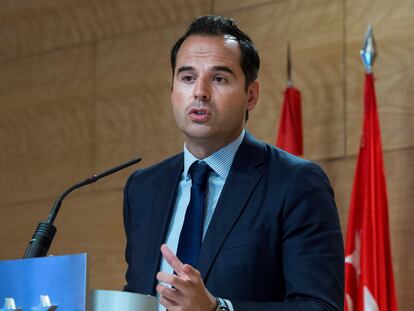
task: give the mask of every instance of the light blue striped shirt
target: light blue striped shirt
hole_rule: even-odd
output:
[[[186,210],[190,200],[191,182],[191,177],[188,171],[191,165],[196,161],[203,161],[209,165],[212,170],[209,174],[205,213],[204,218],[203,239],[213,215],[215,208],[228,175],[236,153],[245,135],[245,130],[243,130],[239,137],[229,144],[204,159],[197,159],[187,148],[184,144],[184,169],[178,186],[175,206],[165,242],[172,251],[176,253],[178,245],[179,237],[184,221]],[[161,262],[160,270],[169,273],[173,273],[173,270],[163,258]],[[161,305],[159,305],[158,311],[165,311],[165,308]],[[233,311],[231,303],[227,301],[231,311]]]

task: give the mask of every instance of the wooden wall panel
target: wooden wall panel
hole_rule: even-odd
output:
[[[53,245],[50,250],[50,254],[64,254],[88,252],[89,280],[89,288],[112,289],[121,290],[125,284],[124,277],[126,270],[126,264],[124,259],[125,237],[123,226],[123,219],[122,206],[123,194],[121,190],[112,190],[104,192],[100,191],[85,192],[81,192],[68,198],[57,219],[56,224],[58,230]]]
[[[105,41],[99,44],[97,51],[97,72],[96,118],[97,150],[96,161],[98,168],[106,167],[115,160],[122,161],[126,157],[141,156],[143,160],[139,167],[148,166],[182,150],[183,139],[175,124],[170,107],[171,72],[169,58],[169,51],[176,39],[184,30],[184,25],[142,32],[123,38]],[[126,175],[122,173],[111,179],[111,186],[121,187],[125,182]]]
[[[115,1],[111,0],[69,0],[57,2],[53,0],[33,1],[25,1],[3,0],[0,9],[0,60],[23,56],[58,48],[63,48],[136,31],[190,20],[202,12],[208,12],[210,8],[210,1],[206,0],[142,0],[138,1],[134,0]]]
[[[214,12],[219,12],[224,15],[225,12],[239,10],[247,9],[258,5],[270,3],[275,2],[288,1],[286,0],[278,0],[280,1],[274,0],[241,0],[215,0],[213,6]]]
[[[250,34],[257,46],[261,55],[262,67],[260,76],[261,84],[261,91],[259,103],[250,120],[248,126],[257,136],[274,145],[276,138],[279,119],[279,113],[283,98],[283,91],[286,85],[286,51],[287,41],[291,41],[293,62],[293,74],[294,84],[301,90],[302,94],[305,157],[312,159],[323,159],[344,156],[344,116],[342,47],[343,33],[342,29],[343,15],[341,1],[318,0],[310,2],[296,1],[289,1],[277,2],[232,12],[225,12],[229,16],[235,18],[241,29]]]
[[[365,32],[369,23],[373,24],[375,40],[377,44],[378,56],[374,66],[374,75],[376,79],[376,91],[382,132],[383,146],[385,150],[410,147],[414,146],[414,92],[414,60],[412,56],[414,52],[414,33],[409,29],[414,29],[414,2],[409,0],[400,0],[392,2],[384,1],[373,2],[369,1],[347,1],[347,12],[346,31],[347,35],[346,46],[347,56],[346,60],[347,66],[347,150],[349,154],[354,154],[358,151],[360,133],[362,125],[364,70],[358,51],[362,48]]]
[[[90,48],[74,48],[17,60],[0,64],[0,142],[0,168],[2,172],[0,176],[0,204],[25,201],[48,197],[62,191],[69,183],[77,181],[82,176],[88,176],[92,167],[92,127],[90,126],[92,118],[92,52]]]
[[[414,302],[414,297],[413,293],[414,285],[414,266],[413,262],[414,254],[414,213],[412,213],[413,201],[414,177],[414,148],[386,152],[384,158],[387,176],[387,188],[389,207],[389,216],[394,270],[398,296],[398,301],[400,310],[410,310]]]
[[[112,289],[122,289],[124,282],[124,276],[126,269],[126,264],[124,260],[125,236],[123,227],[122,210],[122,191],[92,192],[82,191],[71,195],[64,201],[55,223],[57,231],[49,252],[52,255],[58,255],[88,252],[89,284],[91,288]],[[0,216],[2,220],[0,228],[0,244],[2,248],[0,255],[0,259],[10,259],[21,258],[28,243],[38,223],[46,219],[52,205],[53,200],[40,200],[14,205],[3,205],[0,209]]]
[[[17,204],[12,204],[2,203],[0,206],[0,217],[1,221],[0,232],[0,243],[1,247],[0,254],[0,260],[22,258],[25,250],[39,222],[45,220],[53,203],[48,200],[31,200],[30,202]]]

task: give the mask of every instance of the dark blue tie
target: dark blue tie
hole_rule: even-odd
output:
[[[205,197],[208,179],[208,175],[210,168],[205,162],[201,161],[202,162],[194,162],[189,170],[192,180],[190,201],[186,211],[184,222],[180,235],[178,244],[177,255],[183,263],[189,264],[195,266],[198,260],[200,250],[202,242],[204,213],[204,207]]]

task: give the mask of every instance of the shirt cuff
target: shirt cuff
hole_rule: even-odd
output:
[[[232,305],[231,301],[227,300],[228,299],[223,299],[227,304],[229,308],[229,311],[234,311],[233,305]]]

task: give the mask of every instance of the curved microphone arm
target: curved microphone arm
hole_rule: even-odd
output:
[[[100,179],[128,167],[141,161],[141,158],[136,158],[113,168],[107,170],[99,174],[96,174],[72,186],[63,192],[54,203],[54,204],[47,220],[39,223],[24,253],[23,258],[42,257],[46,256],[51,244],[57,229],[53,224],[61,206],[63,199],[71,192],[76,189],[95,182]]]

